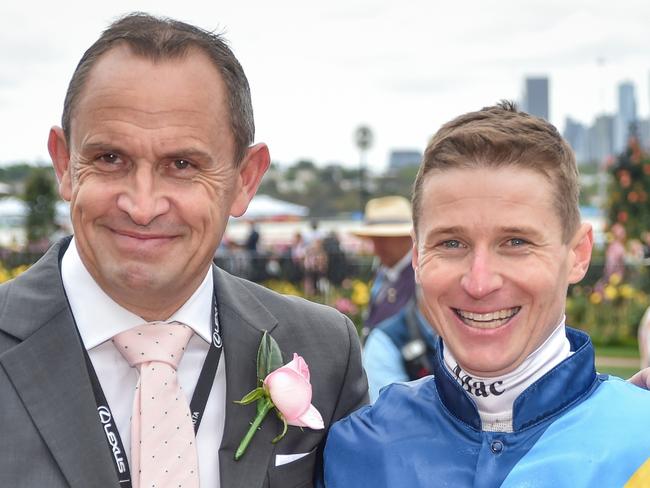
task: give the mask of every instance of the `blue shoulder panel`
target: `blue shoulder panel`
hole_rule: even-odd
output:
[[[327,488],[345,488],[368,487],[376,488],[471,487],[478,488],[497,487],[543,433],[548,424],[541,424],[517,433],[482,432],[452,416],[440,400],[433,379],[429,377],[411,383],[391,385],[384,389],[374,406],[365,407],[334,425],[329,434],[325,451],[325,480]]]
[[[650,392],[640,389],[617,378],[610,377],[607,381],[603,382],[587,401],[583,402],[560,417],[547,428],[542,436],[513,469],[503,483],[504,488],[525,487],[529,488],[544,487],[622,487],[650,455]]]

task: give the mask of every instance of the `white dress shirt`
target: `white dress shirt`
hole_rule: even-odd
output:
[[[138,379],[137,368],[131,368],[110,339],[115,335],[146,321],[117,304],[96,283],[82,262],[73,239],[63,257],[61,267],[63,284],[80,334],[87,350],[112,413],[130,462],[130,420],[135,389]],[[202,283],[186,303],[167,320],[178,321],[190,326],[194,331],[177,370],[179,381],[189,404],[211,342],[211,322],[213,287],[213,277],[211,267]],[[201,486],[220,488],[218,451],[221,443],[225,421],[225,395],[226,391],[225,358],[222,353],[214,381],[197,436],[198,457]]]

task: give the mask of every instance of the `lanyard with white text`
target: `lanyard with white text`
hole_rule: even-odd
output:
[[[86,362],[97,405],[98,414],[112,457],[121,487],[126,488],[132,488],[130,470],[122,441],[114,421],[113,416],[85,346],[83,348]],[[216,295],[213,295],[212,333],[210,346],[199,376],[190,404],[190,412],[196,435],[207,403],[217,370],[222,350],[222,341],[217,308]]]

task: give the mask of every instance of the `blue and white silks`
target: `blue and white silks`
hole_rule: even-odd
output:
[[[541,488],[622,487],[650,456],[650,393],[614,377],[596,374],[594,363],[594,351],[588,336],[582,332],[566,328],[573,354],[526,389],[516,400],[513,407],[513,433],[482,431],[480,417],[473,401],[443,364],[441,343],[434,364],[434,376],[408,383],[399,383],[386,387],[375,404],[361,409],[339,422],[331,429],[325,451],[325,482],[327,488],[343,488],[494,487]]]

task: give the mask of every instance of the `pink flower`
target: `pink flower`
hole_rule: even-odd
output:
[[[282,414],[289,425],[319,429],[324,429],[323,418],[316,408],[311,404],[312,392],[309,369],[306,363],[302,357],[295,353],[292,361],[270,373],[264,380],[264,387],[268,392],[274,405]]]

